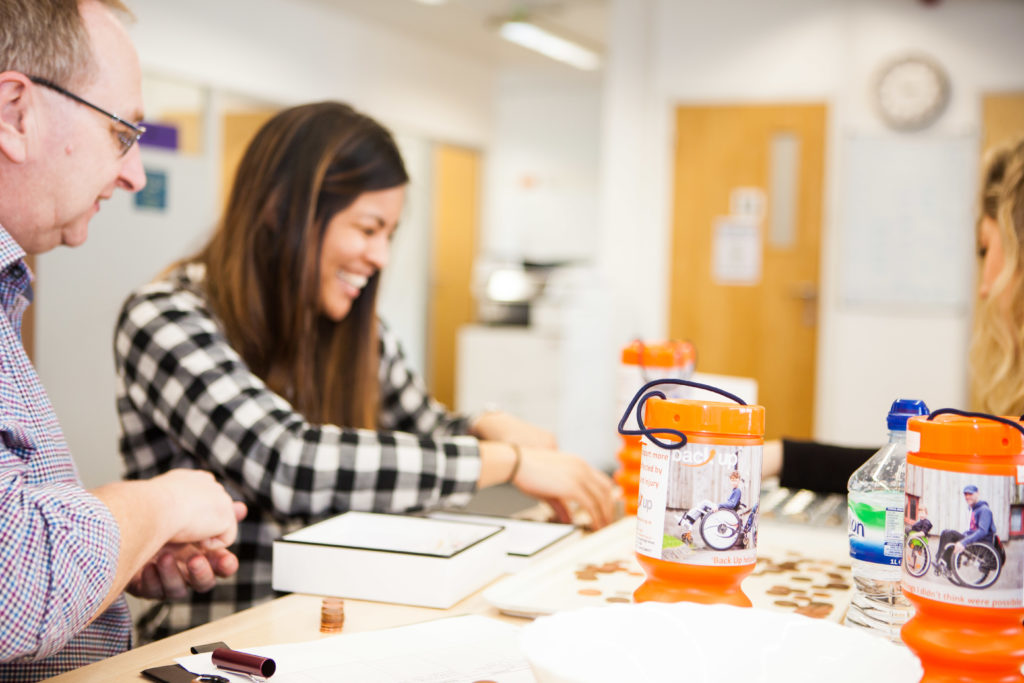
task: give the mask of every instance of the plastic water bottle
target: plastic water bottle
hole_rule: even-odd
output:
[[[913,606],[902,594],[900,582],[903,551],[907,422],[910,417],[929,414],[923,400],[898,399],[891,406],[887,419],[889,442],[851,475],[848,486],[849,540],[853,576],[855,584],[853,597],[845,619],[846,625],[870,630],[893,641],[899,641],[901,627],[913,614]]]

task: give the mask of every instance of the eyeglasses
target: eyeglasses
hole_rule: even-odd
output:
[[[102,114],[129,130],[117,130],[115,135],[120,146],[120,156],[125,156],[134,144],[139,140],[146,130],[145,126],[135,125],[67,90],[46,79],[28,75],[29,80],[36,84],[47,88],[65,96]]]

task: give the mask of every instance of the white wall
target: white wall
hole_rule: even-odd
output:
[[[540,71],[506,69],[495,83],[493,140],[485,164],[481,256],[498,260],[572,263],[580,267],[559,270],[549,281],[543,300],[534,303],[529,342],[520,342],[532,350],[506,354],[493,342],[506,336],[523,340],[524,330],[466,330],[459,340],[468,349],[486,349],[479,364],[470,353],[459,362],[471,377],[459,376],[459,404],[475,411],[490,403],[525,417],[555,432],[560,447],[581,455],[597,466],[611,469],[617,442],[612,404],[600,388],[612,385],[617,354],[609,342],[606,285],[593,267],[600,250],[600,143],[603,86],[601,76],[568,69]],[[481,367],[497,354],[502,357],[535,359],[502,371]],[[546,358],[537,357],[537,349],[547,349]]]
[[[388,325],[402,343],[406,358],[411,366],[423,375],[426,367],[427,317],[429,293],[432,222],[431,181],[432,145],[422,138],[398,135],[396,139],[410,178],[403,215],[392,243],[389,263],[382,276],[378,297],[378,314]]]
[[[130,28],[144,68],[186,80],[288,104],[325,99],[341,99],[350,102],[401,132],[478,146],[489,142],[492,74],[490,66],[446,52],[445,46],[430,45],[320,4],[294,0],[219,0],[212,2],[201,0],[134,0],[130,3],[138,21]]]
[[[596,256],[599,230],[599,146],[602,82],[595,74],[548,72],[542,73],[507,70],[500,74],[494,87],[494,114],[493,143],[488,152],[485,170],[482,253],[503,259],[544,261],[590,261]]]
[[[614,0],[605,99],[603,191],[605,201],[603,259],[607,272],[617,277],[616,332],[624,342],[636,328],[653,337],[665,334],[666,290],[650,283],[666,283],[671,201],[671,108],[684,102],[825,101],[830,109],[826,173],[827,189],[823,245],[815,432],[818,438],[843,443],[877,443],[883,434],[882,419],[891,400],[899,395],[923,398],[935,406],[963,406],[966,400],[965,358],[969,311],[964,307],[916,315],[877,308],[852,309],[839,304],[836,279],[842,257],[836,246],[841,214],[840,180],[848,170],[844,156],[850,135],[887,135],[872,110],[867,91],[876,67],[894,54],[913,49],[929,53],[949,70],[954,94],[947,112],[927,134],[941,139],[978,135],[981,93],[1024,88],[1024,44],[1018,33],[1024,22],[1024,4],[1010,0],[947,1],[933,7],[911,0],[780,0],[770,3],[737,0],[709,3],[693,0]],[[644,219],[629,237],[620,228],[631,211]],[[973,198],[970,185],[963,192]]]
[[[121,477],[122,466],[118,452],[113,353],[113,331],[121,304],[131,290],[149,281],[170,262],[199,249],[213,222],[215,195],[209,191],[213,176],[203,159],[146,149],[142,157],[148,170],[167,173],[167,211],[136,208],[132,196],[119,191],[91,222],[88,241],[77,249],[59,248],[38,257],[36,271],[36,364],[43,383],[53,403],[85,485],[95,486]]]

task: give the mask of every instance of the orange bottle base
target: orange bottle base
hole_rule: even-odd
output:
[[[917,613],[901,630],[901,638],[920,659],[924,670],[921,683],[1024,683],[1021,666],[1024,661],[1024,630],[1021,625],[1024,609],[985,609],[946,604],[907,593],[907,597],[916,605]]]
[[[751,607],[752,603],[739,587],[719,592],[708,592],[707,587],[695,586],[688,586],[648,579],[633,594],[634,602],[693,602],[703,604],[727,604],[742,607]]]
[[[731,567],[688,565],[651,558],[638,554],[637,558],[648,576],[633,594],[634,602],[694,602],[704,604],[727,604],[743,607],[752,607],[751,600],[742,592],[741,581],[754,570],[754,564]]]

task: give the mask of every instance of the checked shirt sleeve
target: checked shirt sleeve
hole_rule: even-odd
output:
[[[380,326],[381,350],[381,406],[380,423],[383,428],[431,435],[437,437],[469,433],[469,417],[449,413],[443,405],[430,396],[421,377],[408,366],[399,342],[382,322]]]
[[[5,446],[0,448],[0,594],[4,595],[0,609],[0,663],[23,659],[41,660],[56,653],[87,625],[109,590],[114,578],[120,542],[119,529],[108,509],[96,498],[72,482],[40,482],[27,470],[22,449],[9,447],[12,425],[6,419],[0,428]]]
[[[173,467],[203,467],[219,475],[246,500],[282,517],[313,516],[348,510],[400,512],[446,503],[463,504],[475,489],[480,467],[477,443],[473,437],[421,431],[377,431],[312,424],[250,372],[195,292],[174,289],[166,282],[147,287],[127,301],[117,323],[115,354],[118,377],[118,407],[122,429],[121,448],[131,477],[149,477]]]

